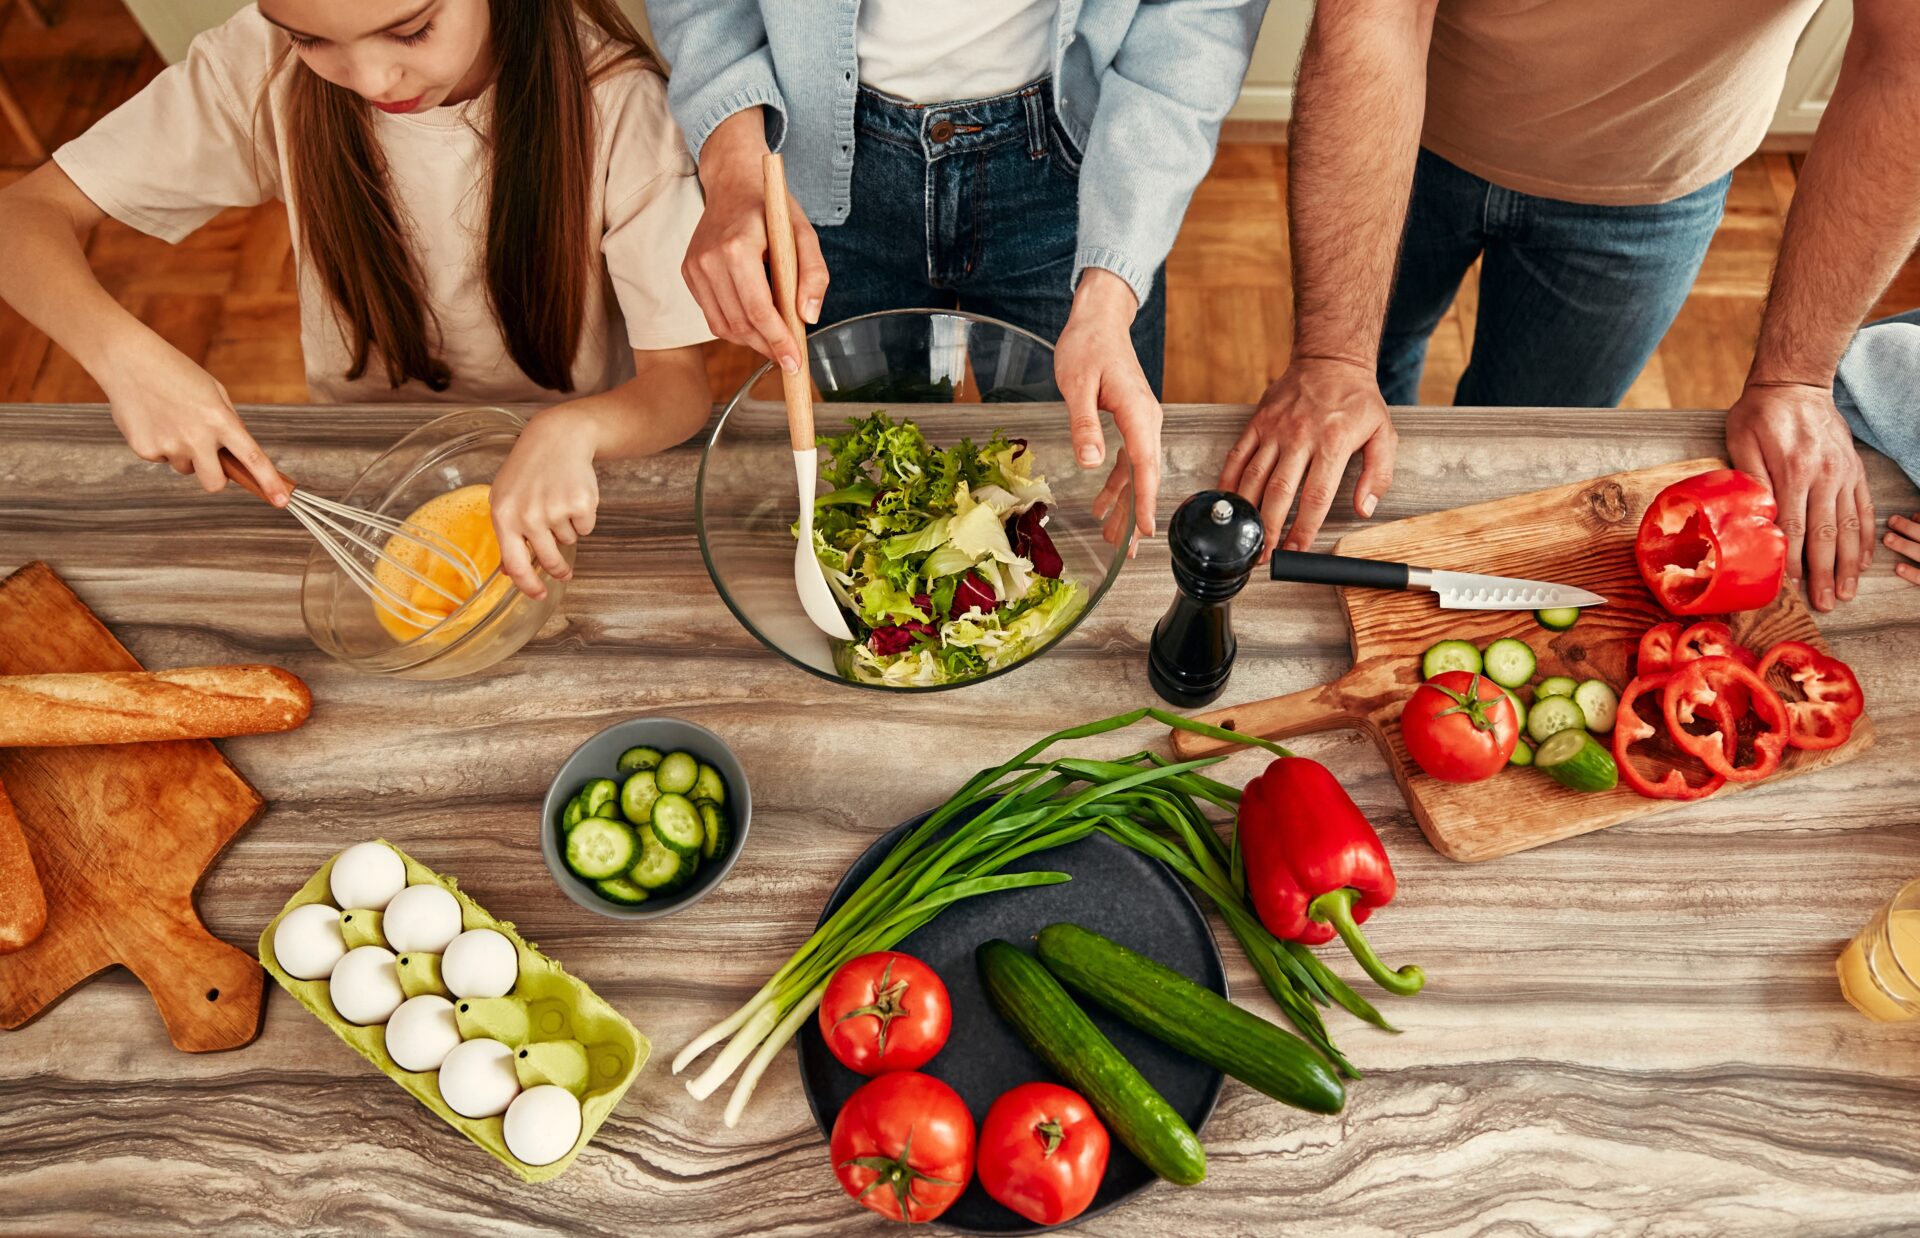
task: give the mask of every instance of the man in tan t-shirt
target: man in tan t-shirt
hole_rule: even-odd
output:
[[[1482,261],[1474,351],[1454,397],[1462,405],[1613,406],[1625,392],[1678,312],[1720,218],[1731,171],[1765,136],[1796,42],[1821,0],[1612,0],[1319,0],[1301,64],[1291,138],[1288,187],[1297,318],[1290,367],[1269,389],[1224,466],[1220,483],[1261,504],[1272,548],[1298,500],[1285,547],[1307,549],[1325,518],[1351,455],[1362,455],[1354,508],[1367,517],[1390,484],[1396,439],[1386,405],[1414,403],[1428,338],[1473,261]],[[1830,388],[1848,341],[1920,233],[1920,25],[1914,0],[1858,0],[1842,72],[1800,177],[1745,393],[1727,414],[1727,447],[1734,464],[1771,483],[1789,539],[1789,572],[1820,610],[1852,597],[1872,547],[1874,516],[1863,470]]]

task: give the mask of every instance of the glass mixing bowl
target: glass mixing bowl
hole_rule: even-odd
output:
[[[411,679],[444,679],[472,673],[498,663],[519,650],[556,612],[564,593],[564,583],[549,579],[547,598],[535,602],[521,593],[496,569],[470,599],[437,625],[405,641],[398,640],[378,621],[372,601],[323,548],[316,545],[306,566],[301,597],[303,618],[309,635],[322,650],[359,670]],[[526,424],[523,418],[500,408],[476,408],[447,414],[422,425],[375,459],[339,501],[400,520],[431,499],[469,485],[491,482]],[[561,552],[571,565],[576,548],[564,545]]]
[[[834,642],[809,621],[801,608],[794,580],[794,524],[799,512],[780,374],[769,362],[747,381],[722,414],[704,454],[696,492],[696,520],[703,557],[720,596],[748,631],[785,659],[828,680],[884,691],[934,691],[983,682],[1029,661],[1059,642],[1092,612],[1124,564],[1124,548],[1107,544],[1091,509],[1108,469],[1082,470],[1075,464],[1062,397],[1054,381],[1052,347],[1038,336],[994,319],[948,310],[898,310],[853,318],[818,330],[808,338],[818,435],[839,434],[849,417],[863,418],[877,408],[918,424],[931,444],[944,447],[964,438],[983,444],[997,428],[1026,443],[1054,493],[1046,527],[1064,561],[1063,576],[1084,586],[1089,596],[1078,616],[1023,659],[969,679],[926,686],[877,684],[848,679],[836,667]],[[1110,461],[1118,443],[1103,421]],[[1119,500],[1131,508],[1131,488]]]

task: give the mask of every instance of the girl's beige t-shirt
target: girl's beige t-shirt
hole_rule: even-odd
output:
[[[286,175],[285,84],[295,69],[287,38],[250,6],[194,40],[186,60],[165,70],[140,93],[54,154],[57,163],[105,214],[148,234],[176,243],[224,209],[285,198]],[[488,300],[484,264],[490,164],[485,134],[492,93],[413,116],[372,112],[373,129],[387,156],[391,198],[407,221],[453,383],[438,394],[416,381],[392,389],[376,356],[358,381],[346,379],[351,353],[326,294],[302,253],[298,218],[292,219],[305,363],[311,397],[318,402],[552,403],[565,396],[533,383],[512,360]],[[572,373],[577,395],[601,391],[633,376],[632,350],[668,350],[713,338],[679,271],[703,205],[693,162],[669,113],[664,79],[640,66],[621,66],[593,85],[596,149],[590,207],[604,262],[603,279],[589,282],[589,305]]]

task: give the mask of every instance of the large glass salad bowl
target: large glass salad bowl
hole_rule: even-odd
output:
[[[1091,613],[1124,563],[1124,548],[1107,544],[1091,509],[1107,470],[1081,470],[1075,463],[1049,345],[1039,337],[1003,322],[957,311],[901,309],[822,327],[808,341],[822,473],[816,496],[816,551],[856,640],[833,641],[807,620],[793,578],[797,500],[779,371],[765,364],[743,386],[722,414],[703,457],[696,494],[696,518],[703,557],[721,597],[752,635],[794,664],[833,681],[888,691],[932,691],[982,682],[1046,652]]]

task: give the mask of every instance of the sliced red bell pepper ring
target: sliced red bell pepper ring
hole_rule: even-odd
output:
[[[1659,696],[1671,677],[1671,672],[1642,673],[1632,680],[1621,694],[1612,739],[1613,753],[1621,778],[1642,797],[1671,800],[1695,800],[1711,795],[1725,786],[1725,776],[1700,767],[1705,779],[1699,782],[1689,781],[1686,770],[1676,762],[1671,762],[1665,776],[1656,782],[1643,774],[1630,753],[1634,746],[1647,739],[1668,736]],[[1651,698],[1656,718],[1651,723],[1637,712],[1636,705],[1643,696]],[[1730,736],[1733,732],[1733,719],[1722,715],[1722,731]],[[1717,703],[1715,709],[1725,712],[1725,703]]]
[[[1795,687],[1801,695],[1797,700],[1780,691],[1790,724],[1789,745],[1800,749],[1815,750],[1839,747],[1851,737],[1854,721],[1864,713],[1864,692],[1848,665],[1802,641],[1779,641],[1764,654],[1755,673],[1772,687]],[[1781,674],[1769,677],[1777,669]]]
[[[1762,780],[1778,769],[1791,729],[1782,699],[1753,671],[1732,657],[1712,656],[1689,661],[1674,672],[1663,689],[1662,705],[1669,732],[1676,743],[1699,758],[1712,771],[1738,782]],[[1751,713],[1763,727],[1751,736],[1752,763],[1738,764],[1738,753],[1747,738],[1736,730],[1745,715],[1733,713],[1730,704],[1734,689],[1745,689]],[[1707,729],[1694,729],[1708,723]]]
[[[1736,640],[1728,624],[1715,620],[1706,620],[1687,626],[1675,640],[1670,669],[1677,670],[1689,662],[1710,656],[1732,657],[1748,668],[1757,667],[1758,659],[1751,650]],[[1728,689],[1728,702],[1736,718],[1748,711],[1748,701],[1744,690],[1736,685]]]
[[[1635,660],[1635,675],[1642,676],[1665,673],[1673,668],[1675,645],[1684,630],[1682,623],[1664,622],[1650,627],[1642,636],[1638,645]]]
[[[1649,504],[1636,534],[1635,557],[1640,573],[1657,601],[1672,615],[1693,615],[1750,610],[1769,605],[1778,594],[1785,571],[1786,536],[1775,522],[1779,507],[1766,483],[1736,469],[1722,469],[1700,474],[1665,487]]]

